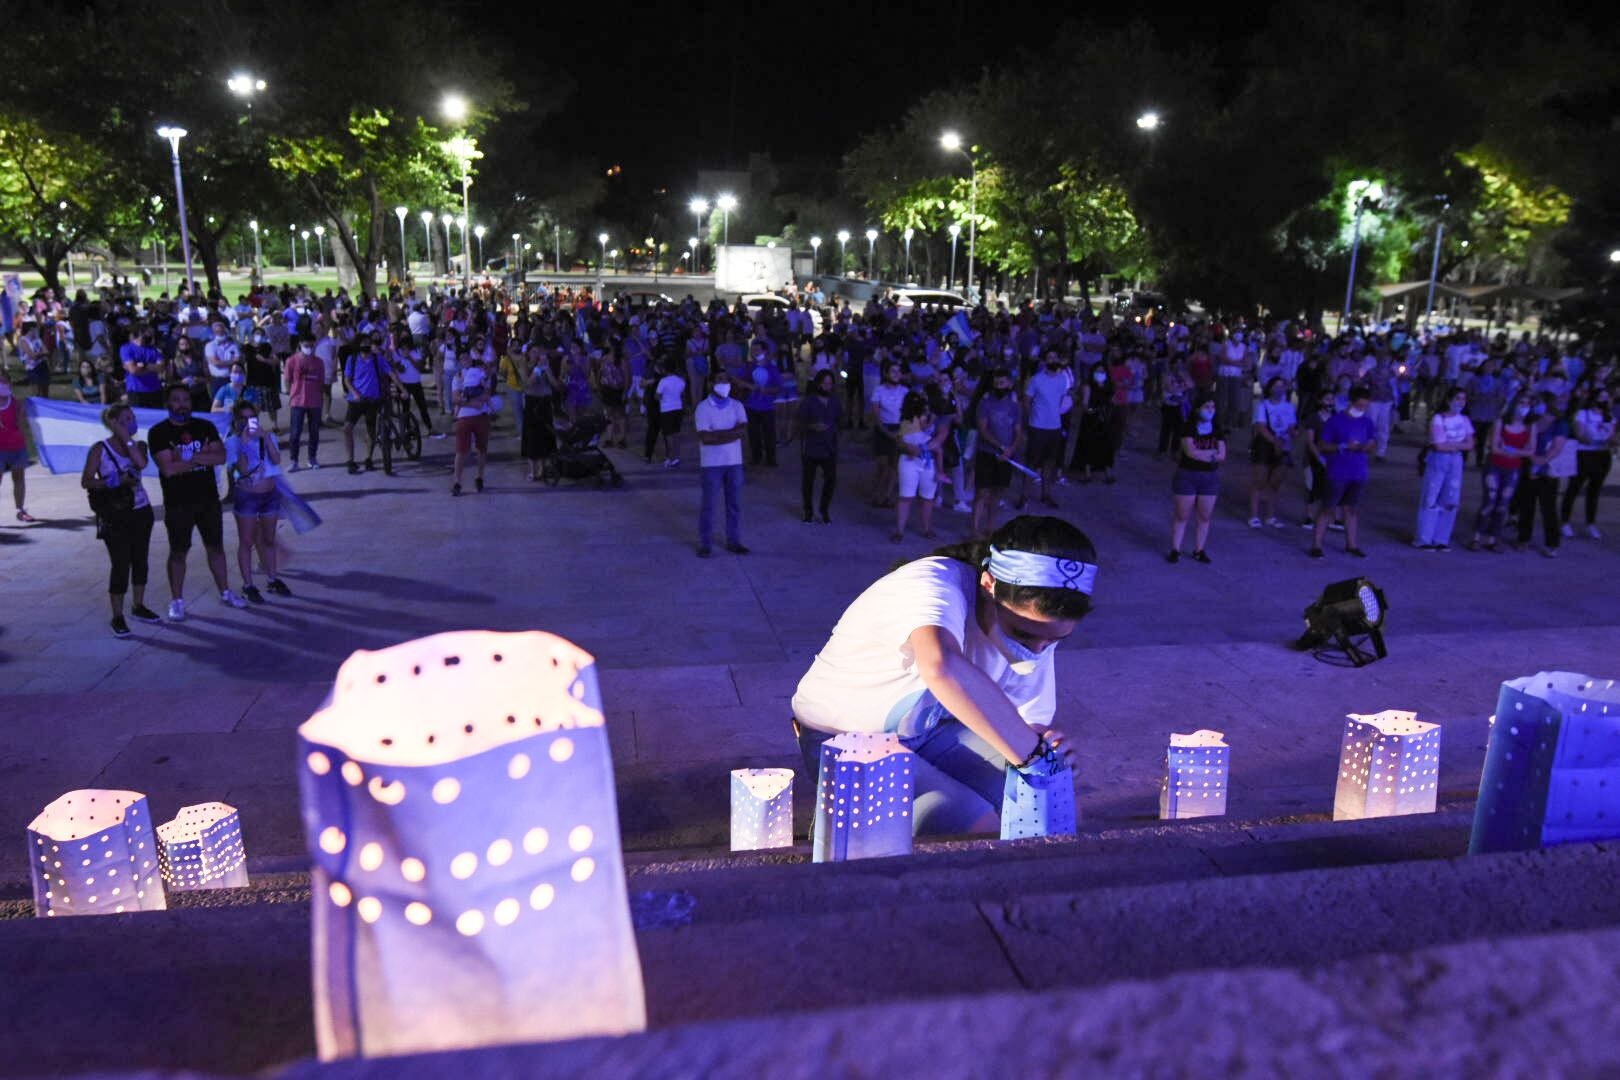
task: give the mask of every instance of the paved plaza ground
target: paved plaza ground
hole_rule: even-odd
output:
[[[0,834],[0,896],[26,896],[22,831],[35,812],[63,790],[94,785],[144,790],[161,821],[187,803],[219,798],[240,806],[252,865],[294,864],[302,848],[293,765],[294,728],[317,707],[347,654],[453,628],[549,629],[597,655],[619,779],[626,846],[640,849],[724,842],[729,768],[796,763],[787,699],[845,604],[900,557],[923,554],[929,542],[888,543],[892,512],[869,509],[859,497],[870,464],[864,445],[846,438],[833,526],[800,524],[796,450],[784,447],[782,468],[750,468],[743,503],[748,556],[694,557],[697,470],[648,467],[630,452],[612,451],[627,475],[622,490],[527,483],[503,421],[485,494],[449,497],[449,444],[438,440],[396,476],[347,476],[340,467],[296,474],[293,481],[327,519],[314,533],[290,539],[293,598],[235,612],[219,603],[195,549],[187,589],[193,617],[116,640],[106,631],[105,561],[76,478],[30,470],[31,528],[13,523],[8,490],[0,503]],[[1239,443],[1209,549],[1215,564],[1166,565],[1169,466],[1149,459],[1146,429],[1135,430],[1117,484],[1061,488],[1062,513],[1090,533],[1101,555],[1097,610],[1058,654],[1060,723],[1080,737],[1081,811],[1094,821],[1124,824],[1154,816],[1167,734],[1204,727],[1224,730],[1233,748],[1232,815],[1249,818],[1329,813],[1342,714],[1403,707],[1444,725],[1441,801],[1472,798],[1499,682],[1546,667],[1615,676],[1620,659],[1616,540],[1567,542],[1561,557],[1420,552],[1407,548],[1417,495],[1412,424],[1387,463],[1375,469],[1360,561],[1332,549],[1323,563],[1306,559],[1306,532],[1247,529],[1246,470]],[[1362,573],[1388,594],[1390,658],[1361,671],[1331,667],[1289,650],[1304,607],[1326,583]],[[164,607],[162,528],[154,536],[152,607]],[[947,512],[938,518],[942,541],[966,534],[965,517]],[[326,430],[326,464],[341,462],[341,434]],[[1479,500],[1471,477],[1459,535]],[[1291,482],[1284,505],[1297,521],[1300,495]]]

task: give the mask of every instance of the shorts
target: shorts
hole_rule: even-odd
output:
[[[679,410],[660,411],[659,418],[659,429],[661,434],[666,437],[672,437],[681,433],[683,413]]]
[[[165,506],[164,521],[171,552],[182,553],[189,551],[191,544],[191,534],[194,527],[201,538],[205,549],[214,550],[222,547],[223,539],[222,508],[220,502],[216,499],[209,502],[198,504],[170,504]]]
[[[1178,468],[1172,476],[1172,493],[1178,496],[1216,497],[1219,493],[1219,472],[1214,470],[1207,471]]]
[[[364,419],[368,429],[374,429],[380,414],[382,402],[378,399],[361,399],[348,401],[344,422],[344,427],[351,427],[357,424],[360,420]]]
[[[1365,485],[1365,480],[1339,480],[1329,479],[1320,504],[1323,509],[1338,507],[1356,507],[1359,503],[1359,499]]]
[[[21,471],[27,467],[30,462],[26,448],[13,450],[0,450],[0,471],[11,470]]]
[[[454,422],[455,438],[455,452],[460,455],[469,452],[475,443],[479,453],[487,453],[489,440],[491,420],[488,414],[459,418]]]
[[[982,491],[989,489],[1003,490],[1010,486],[1013,471],[1010,463],[993,454],[982,452],[978,452],[974,460],[975,489]]]
[[[1049,465],[1054,466],[1059,465],[1065,443],[1064,432],[1060,429],[1044,429],[1030,428],[1027,433],[1026,464],[1029,468],[1040,469]]]
[[[879,424],[873,431],[873,451],[876,459],[894,462],[899,458],[898,443],[896,439],[899,431],[899,425]]]
[[[281,510],[281,497],[278,489],[273,486],[264,492],[249,492],[240,488],[235,490],[233,496],[233,512],[237,517],[254,518],[279,517]]]
[[[924,462],[920,459],[902,455],[898,464],[898,493],[900,498],[908,499],[918,497],[931,500],[936,496],[938,488],[936,467],[933,462]]]

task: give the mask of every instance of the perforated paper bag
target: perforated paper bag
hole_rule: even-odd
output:
[[[912,809],[915,778],[915,755],[904,747],[896,736],[885,733],[844,733],[822,743],[813,846],[813,862],[826,862],[909,854],[912,850]]]
[[[40,917],[113,914],[166,908],[166,900],[159,872],[155,838],[144,793],[112,789],[83,789],[67,792],[45,807],[28,826],[28,843],[36,914]]]
[[[794,770],[785,768],[766,768],[762,769],[739,769],[731,771],[731,851],[757,850],[792,846],[793,810],[792,803]]]
[[[560,638],[544,633],[458,632],[424,638],[378,652],[357,652],[341,667],[330,702],[300,728],[300,773],[306,831],[315,868],[313,938],[317,1044],[321,1057],[390,1054],[637,1031],[646,1026],[642,983],[625,890],[610,755],[592,656]]]
[[[1000,814],[1000,839],[1076,834],[1077,822],[1073,771],[1066,762],[1059,759],[1039,759],[1024,769],[1008,768],[1006,772],[1003,803]]]
[[[1373,715],[1348,714],[1342,741],[1333,817],[1337,821],[1435,812],[1437,804],[1441,727],[1435,724],[1419,721],[1412,711],[1387,710]]]
[[[183,807],[174,819],[157,827],[159,864],[165,885],[169,890],[186,891],[244,887],[249,885],[239,814],[235,808],[219,801]]]
[[[1167,752],[1166,775],[1161,788],[1160,818],[1168,820],[1222,815],[1226,814],[1230,764],[1230,749],[1221,732],[1203,729],[1190,734],[1172,733]]]

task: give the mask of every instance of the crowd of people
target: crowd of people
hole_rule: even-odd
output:
[[[116,633],[130,582],[136,618],[146,618],[144,563],[152,516],[138,473],[150,455],[165,493],[172,617],[184,617],[185,554],[195,528],[226,603],[260,602],[251,556],[257,552],[271,593],[287,592],[274,566],[280,473],[321,467],[322,428],[340,427],[349,473],[374,470],[381,425],[389,415],[415,414],[428,438],[455,438],[451,496],[485,490],[492,430],[509,424],[529,481],[554,480],[568,446],[631,452],[631,425],[642,425],[642,460],[681,470],[694,429],[701,489],[697,554],[712,554],[714,512],[723,502],[726,549],[741,555],[744,468],[773,469],[784,446],[799,445],[803,522],[831,523],[845,441],[869,442],[873,465],[863,498],[893,512],[892,541],[914,528],[933,538],[939,511],[965,514],[971,536],[990,536],[1001,510],[1055,505],[1062,486],[1115,482],[1129,433],[1158,423],[1152,456],[1172,459],[1168,562],[1180,562],[1191,525],[1191,559],[1211,563],[1211,529],[1233,446],[1247,455],[1248,526],[1257,529],[1306,526],[1309,556],[1322,559],[1334,531],[1350,556],[1364,556],[1358,510],[1400,424],[1420,425],[1422,482],[1411,543],[1447,551],[1475,469],[1480,500],[1467,547],[1487,552],[1528,546],[1539,514],[1545,555],[1580,527],[1597,539],[1599,501],[1616,445],[1617,360],[1577,341],[1357,323],[1332,336],[1321,325],[1275,318],[1181,319],[1051,303],[947,310],[880,296],[860,306],[789,286],[774,304],[600,301],[586,288],[481,284],[471,290],[394,291],[375,299],[290,287],[226,297],[182,293],[177,300],[78,295],[65,305],[43,291],[22,314],[13,352],[32,390],[104,408],[107,435],[84,470],[110,554]],[[12,472],[19,519],[28,522],[22,475],[27,459],[8,371],[0,375],[0,468]],[[228,465],[241,588],[229,589],[214,468]],[[130,405],[169,410],[145,444],[136,439]],[[230,412],[230,438],[220,441],[202,411]]]

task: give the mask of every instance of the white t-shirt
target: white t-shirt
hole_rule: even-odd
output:
[[[1252,423],[1265,425],[1286,444],[1289,439],[1289,430],[1297,426],[1297,415],[1295,405],[1290,401],[1273,402],[1269,398],[1254,402]]]
[[[683,395],[685,387],[685,380],[678,375],[670,374],[660,379],[657,385],[656,391],[661,412],[677,412],[683,409]]]
[[[729,430],[747,422],[747,415],[744,406],[736,400],[728,398],[721,403],[711,394],[698,404],[694,411],[694,424],[698,431],[718,431]],[[743,462],[741,438],[730,442],[718,445],[700,444],[700,467],[740,466]]]
[[[1029,379],[1027,395],[1030,403],[1028,424],[1029,428],[1049,431],[1059,429],[1062,424],[1062,406],[1064,398],[1069,395],[1073,376],[1061,369],[1055,372],[1043,369]]]
[[[978,573],[963,562],[933,555],[906,564],[872,584],[846,609],[792,697],[793,715],[807,728],[829,732],[890,732],[905,738],[923,733],[945,715],[918,673],[908,637],[923,626],[941,626],[957,641],[966,657],[1002,689],[1028,724],[1049,725],[1055,713],[1054,647],[1042,651],[1030,676],[1014,674],[1004,654],[981,632],[975,613]]]
[[[487,384],[486,373],[482,367],[468,367],[456,373],[452,380],[452,391],[462,391],[464,403],[458,406],[456,415],[458,419],[484,415],[488,410],[487,403],[481,405],[467,404],[474,398],[481,395]]]
[[[1430,445],[1437,445],[1441,443],[1459,443],[1467,441],[1474,433],[1473,425],[1465,413],[1456,414],[1442,413],[1432,417],[1430,428]]]
[[[879,423],[890,426],[900,424],[902,407],[909,391],[904,385],[880,383],[871,394]]]

